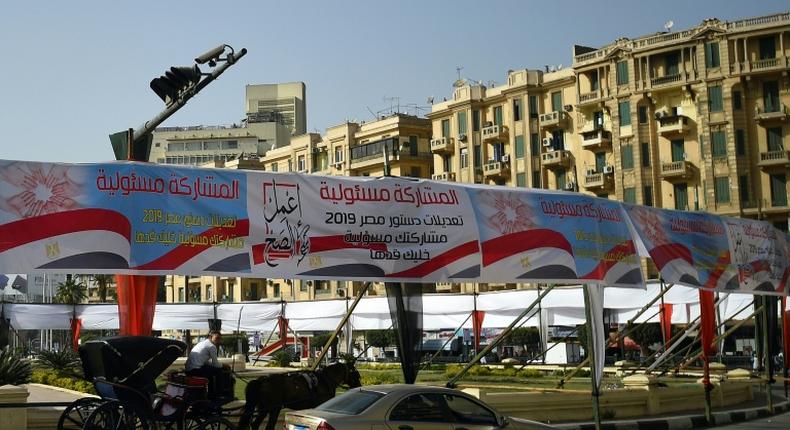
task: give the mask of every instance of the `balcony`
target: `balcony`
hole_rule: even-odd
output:
[[[662,163],[661,168],[661,178],[670,182],[687,180],[693,177],[696,169],[692,163],[688,161],[683,160],[667,163]]]
[[[750,62],[750,67],[751,71],[766,71],[775,69],[784,68],[785,64],[785,58],[772,58],[770,59],[766,59],[758,60]]]
[[[502,179],[510,177],[510,170],[509,163],[505,162],[495,161],[490,161],[483,166],[483,172],[485,177],[490,178],[497,178]]]
[[[455,182],[456,180],[456,176],[455,172],[445,172],[443,173],[433,174],[432,176],[432,180],[440,181]]]
[[[613,171],[606,173],[603,172],[589,173],[585,175],[585,181],[584,185],[586,189],[592,190],[599,191],[607,189],[611,189],[614,183],[613,178]]]
[[[559,128],[564,126],[567,116],[566,112],[562,111],[555,111],[553,112],[547,113],[539,115],[540,126],[542,129],[546,129]]]
[[[678,134],[684,134],[689,131],[689,118],[682,115],[673,115],[669,116],[664,116],[658,119],[659,123],[658,130],[659,134],[665,135]]]
[[[758,163],[759,166],[765,169],[778,168],[785,168],[790,166],[790,151],[782,150],[773,151],[763,152],[760,153],[760,159]]]
[[[763,105],[759,105],[755,107],[755,120],[759,122],[778,121],[783,121],[787,120],[790,116],[790,114],[787,106],[782,103],[779,103],[778,106],[774,106],[771,110],[766,110]]]
[[[439,138],[430,140],[430,147],[432,152],[439,153],[450,153],[454,152],[454,139],[450,137],[443,137]]]
[[[570,165],[571,159],[571,155],[570,151],[562,150],[555,150],[541,154],[541,165],[546,168],[552,169],[557,168],[566,168]]]
[[[581,133],[582,137],[582,148],[592,150],[599,149],[610,146],[611,142],[611,137],[610,132],[600,128],[592,131],[584,131]]]
[[[507,127],[500,125],[490,125],[482,128],[482,138],[484,142],[493,140],[498,141],[507,140]]]
[[[676,85],[682,82],[682,75],[678,73],[679,74],[675,74],[659,77],[651,78],[651,86],[654,88],[658,87]]]
[[[602,96],[601,92],[600,90],[594,91],[586,93],[579,94],[579,105],[591,104],[597,102]]]

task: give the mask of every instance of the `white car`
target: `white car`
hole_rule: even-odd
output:
[[[460,391],[446,388],[403,384],[368,386],[352,389],[312,409],[287,412],[285,419],[285,430],[489,430],[498,429],[519,430],[536,429],[551,429],[554,428],[538,422],[503,416],[479,400]]]

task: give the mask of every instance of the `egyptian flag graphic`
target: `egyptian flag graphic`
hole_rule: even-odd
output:
[[[481,244],[483,267],[496,278],[496,273],[501,273],[503,278],[507,278],[512,275],[517,279],[543,281],[577,279],[576,266],[571,245],[561,233],[548,229],[532,229],[508,234],[485,241]]]
[[[34,267],[38,269],[129,269],[131,226],[127,218],[119,212],[103,209],[78,209],[66,211],[47,213],[14,221],[0,226],[0,267]]]
[[[309,238],[309,254],[332,259],[334,252],[338,256],[334,263],[328,265],[298,273],[299,276],[355,278],[375,277],[380,278],[386,275],[384,269],[376,265],[362,262],[370,260],[370,251],[388,251],[387,244],[379,242],[348,242],[343,235],[329,235],[327,236],[313,236]],[[277,264],[278,255],[271,252],[265,244],[253,246],[253,261],[255,265],[270,262]],[[293,258],[289,255],[282,254],[282,258]]]
[[[607,285],[614,286],[618,285],[627,286],[641,285],[643,281],[639,265],[635,263],[636,259],[636,250],[633,241],[629,240],[615,246],[606,252],[603,259],[597,264],[595,268],[588,273],[582,276],[582,279],[596,280],[603,281]]]
[[[781,288],[781,283],[777,286],[772,276],[772,268],[770,262],[765,260],[755,260],[740,268],[740,278],[744,285],[744,289],[748,291],[764,291],[771,292]]]
[[[669,243],[654,247],[649,253],[654,262],[659,269],[664,280],[670,283],[679,283],[690,286],[701,287],[702,285],[699,279],[699,274],[697,270],[694,266],[694,262],[690,250],[682,244],[674,243]]]

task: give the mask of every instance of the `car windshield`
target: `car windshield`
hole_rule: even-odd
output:
[[[385,395],[382,393],[370,391],[357,390],[347,392],[325,402],[316,408],[317,410],[348,415],[358,415],[379,399]]]

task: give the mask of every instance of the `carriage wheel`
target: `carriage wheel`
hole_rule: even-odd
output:
[[[219,416],[214,416],[204,419],[196,429],[197,430],[237,430],[234,424],[226,418]]]
[[[58,430],[79,430],[83,428],[83,426],[88,418],[96,408],[104,402],[102,399],[93,397],[88,397],[84,398],[81,398],[68,405],[60,416],[57,427]]]
[[[95,409],[85,422],[82,430],[149,430],[152,426],[145,420],[131,408],[125,408],[119,401],[108,401]]]

